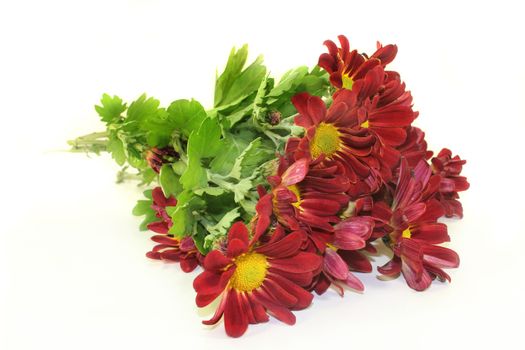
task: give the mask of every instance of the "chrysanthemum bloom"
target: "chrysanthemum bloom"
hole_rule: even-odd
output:
[[[460,218],[463,217],[463,209],[461,204],[458,200],[459,196],[458,192],[464,191],[468,189],[470,185],[468,182],[466,177],[460,175],[462,168],[466,161],[457,156],[452,157],[452,152],[444,147],[436,157],[432,158],[432,167],[433,173],[441,176],[441,180],[439,188],[439,194],[438,198],[444,207],[446,216],[451,217],[456,216]]]
[[[196,302],[199,307],[206,306],[219,297],[220,303],[213,317],[203,323],[209,325],[216,324],[224,314],[225,331],[229,336],[238,337],[244,333],[249,325],[268,321],[268,313],[281,321],[291,325],[295,323],[295,317],[291,310],[305,309],[311,303],[313,296],[301,286],[310,285],[314,271],[319,270],[322,261],[319,255],[299,251],[305,237],[303,232],[295,231],[287,235],[281,230],[272,236],[269,242],[261,245],[254,241],[250,242],[247,228],[242,222],[236,222],[231,228],[228,234],[227,248],[225,252],[217,250],[211,251],[204,260],[204,270],[194,281],[193,286],[197,293]]]
[[[158,244],[153,247],[152,251],[146,253],[146,256],[152,259],[179,262],[181,269],[185,272],[192,272],[197,266],[201,265],[204,258],[202,254],[197,249],[192,238],[190,237],[186,237],[179,241],[175,238],[164,235],[156,235],[150,238]]]
[[[433,152],[428,150],[427,143],[425,139],[425,133],[420,129],[416,127],[411,126],[406,129],[407,136],[404,143],[396,148],[400,153],[401,157],[406,159],[410,167],[414,167],[422,160],[428,160],[432,156]]]
[[[397,46],[393,45],[382,46],[378,41],[377,46],[377,51],[369,58],[363,54],[359,54],[355,49],[350,52],[350,45],[348,40],[344,35],[337,36],[341,46],[339,49],[333,41],[329,40],[325,41],[323,45],[327,46],[329,52],[320,55],[318,65],[327,71],[330,75],[330,81],[332,85],[339,89],[343,88],[351,90],[354,84],[357,80],[362,79],[369,70],[377,66],[384,66],[393,61],[397,53]]]
[[[323,294],[330,285],[334,286],[341,296],[344,294],[343,285],[359,291],[363,291],[364,287],[361,281],[349,271],[350,269],[349,265],[354,266],[362,264],[361,255],[351,253],[360,249],[365,248],[367,239],[369,239],[373,229],[373,221],[371,218],[355,216],[342,221],[336,225],[332,242],[327,244],[323,256],[323,268],[322,272],[314,281],[313,288],[317,294]],[[367,261],[369,266],[362,267],[361,271],[366,272],[371,272],[371,264]]]
[[[442,281],[446,280],[450,281],[449,275],[444,272],[442,268],[453,268],[459,266],[459,258],[455,251],[436,245],[450,240],[445,224],[436,222],[438,218],[444,215],[444,210],[440,203],[433,197],[437,191],[440,180],[439,176],[431,176],[431,169],[425,161],[421,161],[414,170],[413,176],[407,162],[403,158],[393,204],[393,212],[391,223],[393,231],[388,237],[389,244],[395,255],[391,261],[378,269],[380,273],[391,276],[397,276],[401,271],[410,288],[421,291],[429,287],[433,279],[437,277]]]
[[[147,225],[148,229],[157,233],[163,234],[167,234],[173,223],[172,222],[171,218],[166,211],[166,207],[175,206],[177,205],[177,201],[175,197],[171,196],[167,198],[165,197],[161,187],[157,187],[152,190],[152,198],[153,200],[152,209],[156,211],[156,215],[160,220],[151,223]]]
[[[154,147],[150,149],[146,152],[146,159],[150,167],[157,173],[159,173],[161,168],[163,164],[172,163],[179,158],[179,154],[175,151],[173,147],[169,146],[161,148]]]
[[[304,93],[300,93],[291,99],[299,113],[295,118],[295,124],[305,128],[305,135],[299,142],[292,140],[296,145],[294,151],[296,158],[310,158],[321,163],[322,167],[330,167],[336,165],[343,166],[344,174],[352,184],[363,182],[372,190],[379,188],[377,177],[373,176],[369,163],[373,161],[370,156],[374,145],[377,140],[366,128],[355,128],[355,121],[360,110],[356,103],[356,95],[348,90],[348,94],[339,95],[335,97],[332,105],[328,110],[321,98]]]
[[[405,85],[398,79],[394,79],[388,80],[389,77],[381,66],[377,66],[369,71],[366,75],[364,79],[356,83],[353,93],[347,90],[342,90],[337,92],[338,100],[351,100],[353,102],[357,95],[358,104],[361,102],[365,112],[354,114],[358,118],[354,123],[363,128],[368,128],[373,134],[377,136],[381,144],[388,146],[399,146],[406,140],[406,133],[405,128],[409,127],[418,114],[412,110],[412,97],[410,92],[405,90]]]
[[[320,169],[311,166],[311,161],[306,158],[302,158],[290,165],[283,157],[278,168],[277,175],[268,177],[268,181],[272,187],[271,192],[272,202],[261,200],[261,206],[272,204],[272,211],[278,221],[287,228],[294,230],[303,229],[309,232],[313,229],[331,231],[333,223],[340,221],[337,215],[348,202],[348,196],[344,194],[348,187],[348,181],[344,176],[336,174],[340,171],[336,165]]]

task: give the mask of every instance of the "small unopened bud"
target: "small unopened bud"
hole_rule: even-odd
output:
[[[267,118],[268,122],[272,125],[276,125],[280,123],[281,117],[281,113],[278,111],[272,111],[267,114]]]
[[[154,147],[148,150],[146,154],[146,159],[149,165],[155,172],[159,173],[161,168],[163,164],[167,164],[175,162],[179,156],[177,152],[170,146],[162,148],[158,148]]]

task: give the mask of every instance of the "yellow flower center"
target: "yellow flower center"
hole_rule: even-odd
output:
[[[352,90],[353,84],[354,83],[353,79],[346,74],[343,74],[342,77],[342,84],[343,88],[348,90]]]
[[[294,206],[298,208],[300,208],[301,201],[301,197],[300,192],[298,186],[294,184],[295,185],[288,186],[287,189],[294,193],[296,195],[297,199],[297,201],[291,204]]]
[[[230,281],[232,287],[237,290],[247,292],[249,292],[261,286],[266,276],[268,265],[266,257],[258,253],[252,252],[250,253],[242,254],[233,261],[236,266],[236,269]]]
[[[326,243],[327,248],[334,250],[332,251],[336,251],[339,249],[333,245],[329,243]]]
[[[316,128],[314,137],[310,145],[310,151],[313,158],[316,158],[322,154],[329,158],[337,151],[341,148],[341,140],[339,131],[337,127],[332,124],[320,123],[318,127]]]
[[[360,126],[363,128],[369,128],[369,121],[367,120],[363,122],[363,124],[362,122]]]
[[[406,238],[410,239],[411,237],[411,232],[409,228],[405,229],[402,233],[402,237],[404,238]]]

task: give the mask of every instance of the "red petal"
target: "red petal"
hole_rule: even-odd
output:
[[[382,274],[388,276],[394,276],[398,275],[401,271],[401,262],[399,258],[398,257],[394,257],[394,258],[382,266],[377,268],[378,271]]]
[[[221,299],[221,300],[217,308],[215,313],[211,319],[202,321],[203,324],[208,325],[213,325],[217,323],[223,315],[226,302],[227,298],[227,293],[225,293]]]
[[[306,158],[302,158],[293,164],[286,170],[282,176],[282,185],[287,187],[296,184],[304,179],[308,171],[310,160]]]
[[[249,233],[247,228],[245,224],[241,221],[236,221],[231,227],[228,233],[228,242],[229,242],[234,239],[237,239],[248,245],[249,239]]]
[[[166,222],[162,221],[158,221],[158,222],[149,223],[147,226],[148,229],[154,232],[162,234],[167,234],[169,230],[168,224]]]
[[[239,239],[235,238],[228,243],[227,254],[230,257],[236,257],[248,251],[248,244],[243,241]]]
[[[353,289],[360,291],[364,291],[364,286],[362,282],[354,275],[352,273],[348,272],[348,274],[346,280],[344,281],[346,285]]]
[[[423,242],[433,244],[438,244],[450,241],[450,238],[447,232],[447,226],[442,223],[425,223],[418,226],[411,230],[412,235],[412,239]]]
[[[266,244],[261,246],[256,249],[257,252],[265,255],[272,258],[284,258],[296,254],[299,250],[304,241],[304,233],[297,231],[295,231],[278,241],[271,243]]]
[[[317,270],[320,266],[322,261],[321,257],[316,254],[312,253],[301,252],[295,256],[289,258],[281,259],[269,259],[269,265],[274,268],[284,271],[294,273],[300,273],[309,272]]]
[[[289,293],[295,297],[297,301],[293,306],[293,309],[296,310],[303,309],[307,307],[311,304],[313,298],[312,294],[296,284],[281,276],[277,275],[272,275],[270,278],[273,280],[283,288]]]
[[[239,337],[244,334],[247,329],[248,325],[248,321],[246,316],[242,309],[241,304],[238,298],[237,292],[232,289],[229,291],[225,306],[224,315],[225,329],[227,334],[232,337]]]
[[[261,294],[257,289],[252,292],[253,297],[260,303],[275,317],[279,320],[287,324],[291,325],[295,324],[296,320],[295,315],[288,309],[277,305]]]
[[[232,263],[231,259],[225,256],[221,252],[217,250],[213,250],[206,255],[203,266],[207,270],[214,272],[219,272],[223,270],[226,266]]]
[[[324,258],[324,271],[329,275],[338,280],[346,280],[349,270],[347,265],[341,257],[337,253],[337,252],[330,248],[326,248]]]

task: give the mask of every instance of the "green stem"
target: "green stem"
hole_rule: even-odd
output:
[[[101,152],[107,151],[107,147],[109,140],[109,135],[107,131],[102,132],[95,132],[85,135],[78,137],[73,140],[69,140],[68,143],[71,147],[71,152],[79,152],[94,153],[98,154]]]

